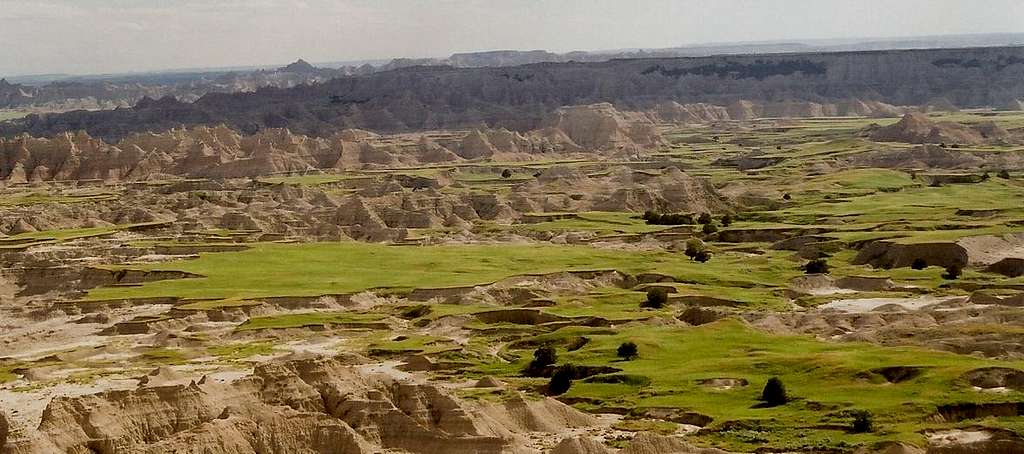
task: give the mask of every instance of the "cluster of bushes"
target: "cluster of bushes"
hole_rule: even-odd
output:
[[[647,211],[640,217],[650,225],[690,225],[697,224],[702,225],[702,232],[705,234],[711,234],[718,231],[718,227],[710,213],[702,213],[695,218],[693,214],[687,213],[668,213],[662,214],[651,211]],[[733,218],[730,214],[726,214],[721,219],[721,225],[727,227],[733,223]]]
[[[555,367],[550,377],[547,387],[547,394],[552,395],[560,395],[565,393],[571,388],[573,380],[587,373],[572,364],[564,364]],[[526,376],[538,376],[529,374],[540,370],[548,370],[554,365],[557,358],[554,348],[547,346],[536,349],[534,353],[534,358],[524,371]],[[616,356],[627,361],[639,358],[638,346],[632,342],[624,342],[617,348]]]
[[[671,213],[661,214],[651,211],[646,211],[642,216],[648,225],[689,225],[694,224],[694,219],[692,214],[676,213]]]

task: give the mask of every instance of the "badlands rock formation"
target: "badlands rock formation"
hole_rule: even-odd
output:
[[[113,111],[83,112],[35,116],[0,126],[0,135],[9,137],[26,131],[38,137],[79,129],[113,142],[134,132],[166,130],[184,125],[219,123],[250,133],[266,128],[285,127],[302,134],[327,137],[346,127],[388,132],[447,128],[502,127],[521,132],[542,127],[552,111],[559,106],[608,102],[629,110],[644,110],[670,101],[682,104],[707,103],[725,107],[731,117],[864,113],[872,115],[897,114],[890,106],[926,106],[941,98],[958,108],[1006,105],[1009,101],[1024,98],[1024,48],[994,48],[952,49],[615,60],[595,63],[548,63],[500,68],[413,67],[365,75],[341,77],[316,85],[301,85],[290,89],[268,88],[245,94],[210,93],[190,104],[170,100]]]
[[[422,136],[416,143],[399,146],[372,133],[349,129],[325,138],[316,138],[293,134],[289,129],[265,129],[251,135],[242,135],[224,126],[177,129],[161,133],[143,133],[130,135],[115,143],[107,143],[84,132],[62,133],[50,138],[36,138],[25,135],[0,140],[0,180],[16,183],[68,180],[134,181],[174,176],[210,178],[234,178],[322,169],[343,170],[487,158],[500,154],[513,161],[536,153],[598,151],[635,153],[664,143],[653,123],[644,114],[620,112],[609,104],[560,108],[543,129],[522,134],[505,130],[474,130],[459,138]]]
[[[608,432],[608,424],[552,399],[526,399],[513,391],[500,402],[461,400],[452,396],[451,389],[398,372],[377,372],[355,356],[332,359],[308,359],[258,365],[251,375],[228,381],[210,377],[184,384],[146,386],[79,397],[59,397],[48,403],[38,427],[0,447],[4,454],[27,454],[61,452],[148,453],[208,453],[213,446],[220,453],[316,453],[367,454],[385,451],[424,454],[443,452],[483,454],[490,453],[541,453],[554,447],[557,452],[572,453],[602,447],[602,452],[613,452],[591,437]],[[695,448],[679,440],[646,434],[637,436],[623,453],[693,453],[725,454],[719,450]],[[581,433],[558,442],[564,433]]]
[[[934,121],[922,113],[914,112],[907,114],[898,122],[890,126],[884,127],[873,125],[867,128],[866,132],[872,140],[883,142],[902,142],[920,144],[955,144],[976,145],[986,143],[995,143],[1004,144],[1018,141],[1022,138],[1011,136],[1010,132],[992,122],[986,122],[974,125],[965,125],[958,123],[946,121]]]
[[[0,233],[9,235],[44,230],[167,222],[173,221],[177,229],[235,229],[324,239],[355,238],[376,241],[402,239],[407,228],[471,228],[471,222],[483,220],[508,224],[520,220],[524,213],[604,210],[611,211],[632,211],[661,210],[695,212],[724,212],[733,204],[706,181],[672,167],[657,175],[624,169],[611,175],[590,177],[576,170],[557,166],[541,173],[538,178],[515,184],[507,194],[476,194],[460,190],[450,177],[414,178],[387,176],[346,180],[337,186],[346,196],[325,188],[276,185],[240,180],[198,183],[186,182],[160,184],[159,190],[127,189],[118,196],[82,203],[0,207]]]

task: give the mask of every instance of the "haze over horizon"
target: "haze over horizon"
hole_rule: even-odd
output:
[[[629,3],[607,0],[549,2],[517,0],[497,4],[481,0],[421,2],[406,0],[228,0],[212,3],[196,0],[0,0],[0,41],[8,45],[0,46],[0,76],[53,73],[86,74],[149,71],[181,68],[255,66],[291,61],[301,57],[309,61],[369,60],[402,57],[443,57],[453,53],[498,49],[566,51],[666,47],[710,43],[821,39],[892,38],[938,35],[1024,32],[1024,3],[1010,0],[995,0],[978,9],[974,3],[960,0],[858,1],[773,0],[757,1],[644,0]]]

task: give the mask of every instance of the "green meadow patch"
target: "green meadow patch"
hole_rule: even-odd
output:
[[[89,291],[88,299],[112,299],[160,296],[202,299],[249,299],[274,296],[310,296],[353,293],[373,289],[384,289],[394,293],[418,288],[437,288],[485,284],[516,275],[577,271],[614,269],[627,273],[658,272],[674,276],[683,281],[703,284],[749,287],[782,285],[798,272],[781,252],[749,257],[745,254],[720,254],[706,264],[692,262],[684,254],[659,251],[629,251],[580,246],[501,244],[425,246],[391,246],[353,242],[298,244],[259,243],[244,251],[201,254],[198,259],[138,266],[147,270],[178,270],[201,275],[205,278],[151,282],[135,287],[109,287]]]

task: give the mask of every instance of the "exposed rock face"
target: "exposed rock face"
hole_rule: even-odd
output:
[[[564,133],[577,148],[595,150],[617,150],[632,151],[662,145],[662,138],[651,121],[639,114],[627,115],[616,110],[609,102],[595,105],[564,107],[557,109],[546,127],[556,129]]]
[[[1000,142],[1005,143],[1011,139],[1010,133],[992,122],[987,122],[971,126],[945,121],[935,122],[922,113],[913,112],[907,114],[898,122],[890,126],[884,127],[872,126],[866,130],[872,140],[887,142],[901,142],[921,144],[927,143],[936,144],[964,144],[973,145],[992,142]]]
[[[14,441],[11,452],[22,454],[50,452],[161,453],[203,452],[211,446],[228,453],[368,453],[392,450],[423,454],[439,452],[503,453],[538,452],[528,447],[526,433],[549,433],[597,426],[596,420],[556,401],[513,399],[506,402],[471,404],[457,400],[434,385],[367,373],[334,359],[316,359],[258,365],[253,375],[225,384],[205,380],[187,385],[143,387],[136,390],[110,391],[84,397],[56,397],[45,409],[37,436]]]
[[[481,124],[521,131],[540,128],[558,106],[608,102],[637,111],[672,101],[682,104],[707,103],[729,107],[731,117],[789,114],[814,115],[840,111],[873,113],[887,110],[882,104],[872,109],[872,103],[921,106],[943,97],[957,107],[1005,105],[1008,100],[1024,98],[1024,47],[805,54],[724,56],[690,58],[634,59],[592,63],[549,63],[506,68],[415,67],[358,76],[341,77],[318,85],[263,89],[249,95],[210,93],[192,103],[149,103],[130,109],[35,116],[0,126],[0,135],[10,136],[26,131],[38,137],[82,129],[97,137],[115,141],[133,132],[165,130],[182,125],[223,123],[250,133],[263,128],[286,127],[299,133],[326,137],[344,128],[355,127],[381,131],[396,131],[477,127]],[[766,104],[759,114],[754,105],[733,104],[743,100]],[[405,87],[399,95],[393,91],[396,86]]]

